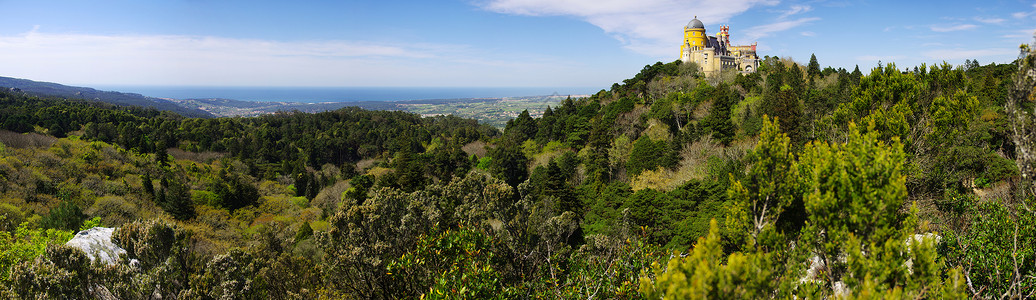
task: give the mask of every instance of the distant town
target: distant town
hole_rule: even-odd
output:
[[[262,102],[221,99],[192,99],[186,100],[166,99],[188,109],[196,109],[208,112],[217,117],[247,117],[273,113],[281,111],[318,112],[353,106],[377,110],[395,110],[416,113],[425,117],[441,115],[453,115],[464,118],[476,119],[483,123],[502,129],[508,120],[515,118],[524,110],[528,110],[531,116],[538,118],[548,106],[555,106],[566,98],[574,98],[588,97],[588,95],[551,95],[547,96],[529,96],[494,98],[475,98],[397,101],[326,102],[322,103],[274,102]]]

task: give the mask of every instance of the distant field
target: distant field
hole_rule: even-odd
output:
[[[344,107],[354,106],[374,110],[392,110],[412,112],[423,116],[450,115],[474,119],[501,129],[505,126],[507,121],[516,117],[525,109],[534,117],[539,117],[548,106],[555,106],[569,96],[552,95],[546,96],[511,97],[501,98],[474,98],[431,100],[339,102],[320,103],[266,102],[243,101],[224,99],[207,99],[171,100],[184,107],[203,110],[220,117],[245,116],[254,116],[284,111],[318,112],[334,110]],[[582,97],[587,95],[572,95],[573,98]]]

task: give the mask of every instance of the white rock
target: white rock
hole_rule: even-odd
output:
[[[80,249],[85,252],[92,261],[97,261],[98,259],[102,262],[109,265],[113,265],[117,263],[120,255],[127,253],[125,249],[119,247],[112,242],[112,234],[116,228],[95,227],[78,232],[66,245],[72,247]]]

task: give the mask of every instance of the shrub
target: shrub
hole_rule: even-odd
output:
[[[139,209],[135,204],[126,201],[126,199],[120,196],[106,196],[97,199],[91,207],[85,211],[88,215],[102,218],[106,224],[113,226],[118,226],[132,221],[138,217]]]
[[[49,213],[43,217],[41,224],[44,228],[51,229],[74,230],[78,229],[82,222],[87,217],[78,206],[70,201],[64,201],[58,206],[52,209],[51,209]]]
[[[7,203],[0,203],[0,231],[14,231],[18,225],[24,222],[25,218],[23,212],[19,208]]]

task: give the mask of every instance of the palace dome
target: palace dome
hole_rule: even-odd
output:
[[[704,29],[704,25],[701,21],[696,18],[694,18],[687,24],[686,28],[692,29],[696,29],[699,28]]]

